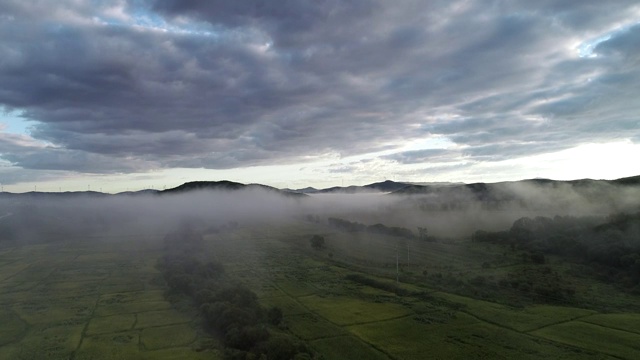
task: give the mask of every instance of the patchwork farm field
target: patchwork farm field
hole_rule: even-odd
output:
[[[0,358],[5,359],[213,359],[220,357],[215,351],[196,352],[201,338],[194,323],[194,315],[176,311],[164,297],[162,285],[153,285],[158,273],[154,266],[159,250],[144,238],[138,239],[134,243],[105,238],[100,241],[91,240],[91,246],[81,242],[60,243],[3,249],[0,255],[0,303],[2,307],[0,314]]]
[[[363,254],[360,260],[352,262],[353,243],[341,248],[339,240],[328,241],[327,250],[315,251],[308,248],[309,234],[319,229],[297,227],[294,229],[245,229],[242,236],[233,235],[240,247],[247,248],[253,243],[253,251],[239,254],[223,235],[208,238],[220,261],[242,256],[245,261],[229,261],[228,269],[257,293],[260,301],[265,307],[276,306],[282,308],[287,330],[306,341],[325,359],[365,358],[410,359],[494,358],[553,359],[632,359],[638,357],[640,353],[626,334],[619,344],[612,347],[599,347],[598,342],[615,341],[610,338],[591,339],[591,344],[573,342],[548,335],[545,330],[563,333],[562,325],[580,321],[601,323],[600,331],[615,339],[620,328],[637,332],[636,313],[601,314],[596,310],[569,306],[538,304],[516,307],[437,290],[417,282],[397,284],[403,295],[382,289],[388,285],[395,285],[395,273],[382,263],[381,270],[367,271],[368,267],[380,260],[368,259]],[[411,265],[406,265],[405,270],[426,268],[457,272],[471,263],[481,269],[482,257],[458,262],[456,258],[479,249],[465,249],[462,244],[432,244],[439,254],[448,247],[453,251],[445,260],[435,259],[427,244],[416,244],[420,252],[412,253]],[[364,276],[382,286],[368,286],[347,279],[349,274]],[[387,245],[387,262],[395,261],[395,238]],[[290,235],[296,232],[301,234],[297,239]],[[386,245],[378,244],[379,249]]]
[[[503,255],[494,250],[460,243],[430,243],[408,242],[389,236],[370,236],[377,250],[363,253],[344,233],[333,233],[317,224],[297,223],[290,226],[243,227],[204,236],[207,255],[223,265],[227,274],[254,292],[263,308],[280,308],[283,318],[278,330],[292,335],[313,349],[316,359],[543,359],[640,359],[640,314],[628,311],[610,312],[568,304],[529,304],[511,305],[506,301],[493,301],[480,294],[476,297],[445,288],[433,272],[441,273],[443,278],[454,274],[465,284],[479,275],[496,276],[501,269],[483,267],[482,263]],[[166,287],[155,264],[163,253],[161,238],[122,239],[105,237],[88,243],[77,241],[0,249],[0,359],[224,359],[223,349],[205,330],[197,310],[171,302],[165,296]],[[325,249],[313,250],[308,243],[313,233],[321,233],[328,239]],[[360,247],[372,245],[360,237]],[[406,258],[400,259],[398,247],[403,250]],[[630,301],[626,294],[622,302]]]

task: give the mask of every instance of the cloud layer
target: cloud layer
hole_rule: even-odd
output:
[[[224,169],[261,165],[305,163],[328,155],[343,157],[368,154],[376,162],[394,165],[423,164],[446,169],[557,151],[591,143],[640,139],[640,7],[636,1],[396,1],[357,0],[297,1],[210,1],[156,0],[152,2],[68,0],[45,2],[0,0],[0,107],[17,111],[36,124],[22,137],[0,131],[0,157],[17,168],[95,173],[129,173],[176,167]],[[451,144],[445,148],[406,149],[405,143],[444,137]],[[328,166],[327,172],[339,172],[353,165]]]

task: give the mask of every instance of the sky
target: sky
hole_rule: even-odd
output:
[[[493,182],[533,178],[570,179],[612,179],[640,174],[640,36],[640,3],[634,1],[568,0],[441,0],[279,0],[145,0],[66,0],[46,1],[0,0],[0,186],[2,191],[119,191],[174,187],[191,180],[228,180],[291,188],[360,185],[387,180],[422,182]]]

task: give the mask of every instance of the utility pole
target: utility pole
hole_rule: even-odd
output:
[[[410,249],[409,248],[409,243],[407,239],[407,266],[409,266],[409,253]]]
[[[396,245],[396,271],[397,269],[396,278],[396,284],[398,287],[399,281],[399,260],[398,245]]]

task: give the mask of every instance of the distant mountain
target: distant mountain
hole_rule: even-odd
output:
[[[160,194],[176,193],[192,191],[197,190],[237,190],[245,188],[247,185],[235,182],[224,180],[220,181],[200,181],[188,182],[178,186],[174,188],[164,190],[159,192]]]
[[[422,203],[422,207],[434,210],[441,209],[458,209],[465,208],[474,203],[479,204],[486,209],[504,209],[505,205],[512,204],[534,208],[556,200],[567,206],[581,199],[590,203],[604,203],[611,202],[611,198],[620,196],[622,188],[640,187],[640,176],[613,180],[603,180],[583,179],[566,181],[545,179],[530,179],[518,181],[491,183],[456,184],[448,185],[409,185],[391,193],[391,195],[407,195],[413,198],[417,195],[430,195],[422,200],[415,199]]]
[[[455,183],[440,185],[434,184],[426,185],[410,184],[400,189],[393,192],[393,194],[423,194],[446,193],[461,191],[466,191],[475,194],[480,197],[484,197],[490,192],[519,185],[530,185],[538,187],[555,188],[566,186],[577,189],[591,187],[589,188],[611,185],[640,185],[640,176],[612,180],[597,180],[589,179],[567,180],[555,180],[538,178],[515,181],[492,183],[481,183],[461,184]]]
[[[111,195],[103,193],[94,191],[61,192],[42,192],[32,191],[30,192],[22,193],[0,192],[0,199],[35,199],[33,200],[48,198],[58,198],[81,197],[105,197]]]
[[[640,185],[640,174],[639,176],[627,177],[609,181],[609,183],[617,185]]]
[[[460,185],[464,185],[464,183],[462,182],[403,182],[408,185],[412,185],[429,186],[441,186]]]
[[[142,196],[153,195],[157,194],[160,190],[150,189],[143,189],[145,190],[135,191],[131,191],[121,192],[114,195],[118,196]]]
[[[307,188],[295,189],[286,188],[280,189],[283,191],[298,193],[309,194],[317,193],[319,190],[313,187],[305,187]]]
[[[603,180],[583,179],[564,181],[538,178],[516,181],[492,183],[422,183],[400,182],[388,180],[361,186],[354,185],[345,187],[339,186],[322,189],[308,187],[294,190],[288,189],[278,189],[270,186],[259,184],[244,184],[226,180],[218,181],[200,181],[188,182],[174,188],[163,190],[147,190],[122,192],[114,195],[93,191],[63,192],[34,192],[20,193],[0,192],[0,199],[24,200],[28,199],[33,200],[48,198],[89,197],[130,196],[149,196],[182,193],[200,190],[215,190],[234,191],[246,189],[259,189],[284,195],[298,197],[316,193],[325,194],[389,193],[393,195],[433,195],[447,199],[451,203],[458,203],[471,200],[480,201],[486,204],[498,204],[510,201],[518,201],[521,194],[516,190],[525,186],[545,190],[569,188],[592,199],[601,199],[606,202],[606,191],[615,187],[640,187],[640,175],[612,180]]]
[[[293,196],[297,197],[301,196],[305,196],[305,194],[289,191],[281,190],[270,186],[259,184],[249,184],[247,185],[240,183],[224,180],[220,181],[197,181],[185,183],[177,187],[160,191],[159,194],[169,194],[182,193],[199,190],[234,191],[249,189],[259,189],[280,194],[286,196]]]
[[[364,188],[363,186],[357,186],[353,185],[351,186],[343,187],[339,186],[322,189],[318,190],[318,193],[324,193],[322,194],[331,193],[340,193],[351,194],[367,192],[372,192],[372,190]]]
[[[387,181],[374,183],[362,186],[351,185],[346,187],[338,186],[322,189],[316,189],[312,187],[291,191],[309,194],[319,193],[323,194],[332,193],[337,193],[350,194],[363,193],[392,192],[401,189],[409,185],[406,183],[396,182],[389,180],[385,180]]]
[[[383,192],[391,192],[399,190],[409,185],[408,183],[396,182],[389,180],[385,180],[387,181],[374,183],[367,185],[365,185],[364,188],[375,190]]]

